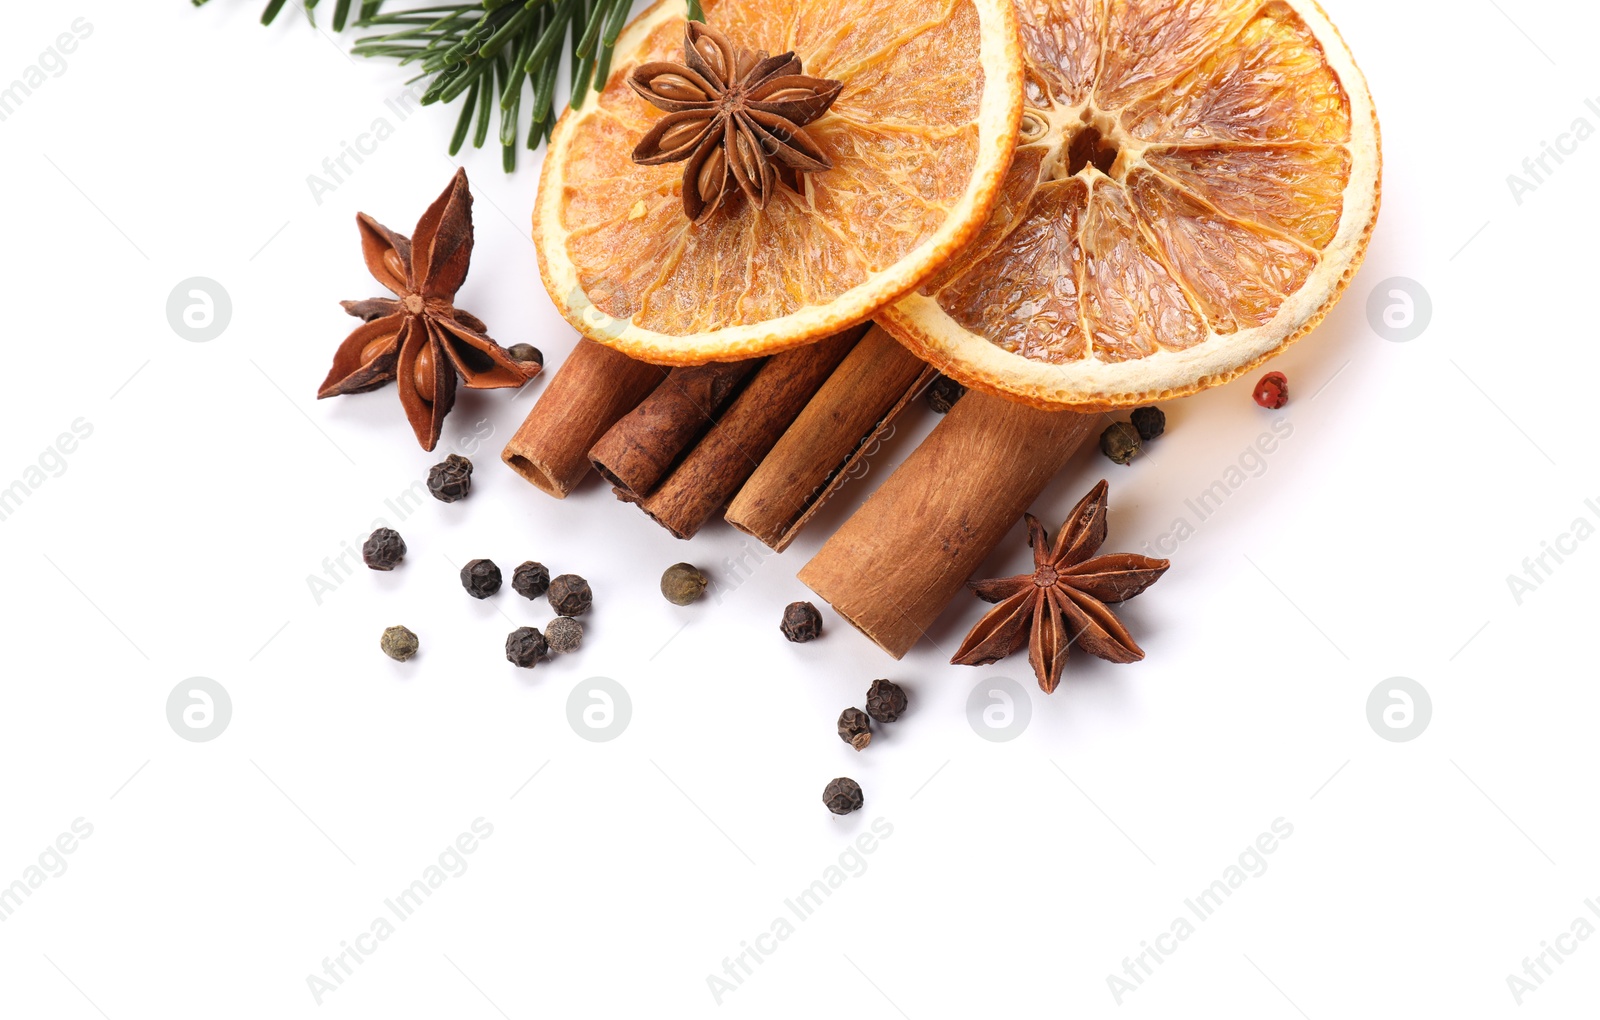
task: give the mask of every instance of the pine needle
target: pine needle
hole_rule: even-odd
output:
[[[333,0],[332,31],[341,33],[349,24],[370,32],[354,40],[352,54],[392,60],[403,66],[416,64],[422,73],[411,80],[427,80],[422,105],[462,103],[448,146],[453,157],[470,137],[475,149],[488,143],[491,109],[500,109],[499,143],[506,172],[514,170],[519,138],[525,128],[527,148],[534,149],[549,138],[558,117],[555,99],[559,65],[565,57],[570,67],[569,106],[580,107],[591,90],[603,89],[611,64],[615,44],[633,6],[632,0],[483,0],[435,4],[385,12],[386,0]],[[289,0],[267,0],[260,21],[270,26]],[[699,0],[685,0],[689,19],[704,21]],[[319,0],[295,0],[312,23]],[[198,8],[210,0],[190,0]]]

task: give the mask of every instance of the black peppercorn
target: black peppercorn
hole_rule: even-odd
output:
[[[851,745],[858,753],[870,744],[872,737],[870,721],[866,713],[857,708],[852,707],[844,710],[838,718],[837,731],[841,739]]]
[[[1156,407],[1143,407],[1135,410],[1131,413],[1130,420],[1142,441],[1148,441],[1161,436],[1164,432],[1166,420],[1164,412]]]
[[[502,576],[496,564],[487,559],[474,559],[467,563],[460,571],[461,582],[466,591],[475,598],[484,599],[496,593],[501,588]]]
[[[562,574],[551,580],[547,592],[550,604],[557,614],[568,617],[578,616],[588,612],[592,604],[592,593],[588,582],[580,576],[573,574]]]
[[[549,650],[546,638],[537,628],[524,626],[515,630],[506,637],[505,652],[507,660],[520,667],[533,668],[539,659],[547,657]]]
[[[794,602],[786,607],[780,627],[785,637],[791,642],[802,643],[810,641],[820,636],[822,629],[822,621],[821,614],[814,605],[808,602]]]
[[[1100,449],[1105,456],[1120,465],[1128,465],[1141,448],[1139,434],[1133,425],[1123,420],[1112,424],[1105,429],[1100,439]]]
[[[957,401],[967,392],[963,385],[941,374],[929,386],[926,392],[926,399],[929,406],[933,411],[941,415],[949,412]]]
[[[428,488],[435,498],[446,503],[453,503],[469,496],[473,466],[468,458],[459,455],[451,454],[442,462],[435,465],[430,469],[428,477]]]
[[[861,808],[864,802],[862,789],[856,781],[845,776],[830,781],[825,788],[822,799],[831,812],[837,815],[845,815]]]
[[[708,583],[706,575],[693,565],[686,563],[678,563],[666,569],[660,580],[660,589],[662,594],[668,601],[680,606],[692,604],[702,596]]]
[[[580,646],[583,635],[583,627],[576,619],[557,615],[546,627],[544,637],[552,653],[563,654],[573,652]]]
[[[542,353],[538,348],[526,343],[518,343],[508,348],[507,352],[513,360],[520,362],[530,362],[542,365],[543,361]]]
[[[876,679],[870,686],[867,697],[867,713],[875,722],[886,723],[896,721],[906,709],[907,703],[906,693],[898,684],[886,679]]]
[[[419,647],[418,637],[405,626],[391,626],[385,630],[381,638],[380,647],[385,654],[396,661],[406,661],[415,655]]]
[[[385,571],[392,570],[404,557],[407,550],[406,544],[398,532],[388,528],[379,528],[373,531],[362,547],[363,562],[371,569]]]
[[[550,584],[548,569],[541,563],[533,561],[525,561],[514,570],[512,582],[512,586],[515,592],[525,598],[531,600],[545,594]]]

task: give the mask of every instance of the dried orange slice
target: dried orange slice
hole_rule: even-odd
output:
[[[1244,373],[1314,327],[1337,300],[1361,261],[1378,212],[1381,174],[1378,121],[1366,83],[1338,32],[1312,0],[1019,0],[1026,70],[1026,97],[1019,146],[991,220],[970,247],[910,296],[879,314],[879,321],[920,355],[963,383],[1047,408],[1105,409],[1189,394]]]
[[[1022,101],[1022,62],[1016,15],[1011,0],[704,0],[705,21],[743,50],[797,54],[807,75],[844,82],[829,111],[804,128],[834,165],[802,177],[799,191],[780,186],[762,209],[737,195],[699,226],[685,216],[681,194],[682,164],[637,166],[632,150],[662,114],[631,91],[625,79],[640,64],[684,59],[685,18],[682,0],[659,0],[627,26],[616,45],[615,69],[598,98],[561,116],[546,154],[533,217],[543,283],[564,316],[586,335],[640,359],[670,365],[742,359],[814,341],[860,321],[908,291],[963,247],[986,220],[1015,146]]]

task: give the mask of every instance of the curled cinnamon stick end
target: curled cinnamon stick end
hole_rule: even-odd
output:
[[[969,392],[876,492],[829,540],[797,576],[841,615],[898,660],[915,645],[994,547],[1083,443],[1098,434],[1102,415],[1042,411],[979,392]]]
[[[808,402],[855,345],[866,327],[857,327],[813,344],[774,355],[761,366],[719,419],[654,491],[637,501],[643,511],[679,539],[691,538],[739,490]]]
[[[619,419],[633,409],[666,377],[667,369],[634,360],[606,346],[582,339],[557,371],[501,455],[506,464],[541,490],[559,499],[565,497],[590,470],[589,448]]]
[[[642,401],[601,435],[589,451],[589,460],[600,474],[634,501],[653,491],[687,450],[699,439],[763,359],[675,368]]]
[[[877,433],[937,374],[879,327],[871,327],[803,409],[733,499],[725,515],[730,524],[777,551],[783,551],[826,500],[852,476],[855,464],[871,450]]]

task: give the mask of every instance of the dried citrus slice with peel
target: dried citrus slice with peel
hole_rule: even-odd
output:
[[[691,223],[682,209],[682,164],[640,166],[632,160],[633,148],[663,114],[630,91],[625,78],[642,63],[684,60],[685,10],[682,0],[659,0],[628,25],[618,40],[613,72],[598,98],[561,116],[545,158],[534,215],[534,232],[544,284],[563,315],[586,335],[640,359],[671,365],[747,358],[817,340],[867,318],[914,287],[962,248],[986,220],[1013,152],[1022,104],[1022,63],[1017,19],[1011,0],[704,0],[705,21],[746,51],[796,52],[807,75],[844,82],[830,110],[804,128],[834,165],[802,177],[799,191],[780,186],[762,210],[737,195],[699,226]]]
[[[1018,149],[992,216],[973,244],[912,295],[880,313],[878,320],[910,347],[960,382],[1047,408],[1105,409],[1184,395],[1240,375],[1313,328],[1340,296],[1364,254],[1378,212],[1381,174],[1378,121],[1365,81],[1338,32],[1312,0],[1019,0],[1027,92]]]

